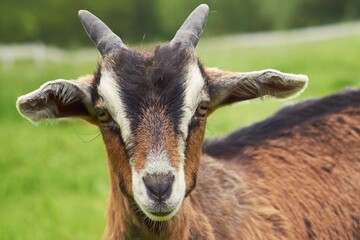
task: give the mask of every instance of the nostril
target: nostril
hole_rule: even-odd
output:
[[[174,176],[171,174],[161,175],[155,174],[151,174],[153,175],[147,175],[143,177],[143,181],[147,189],[148,194],[151,199],[158,201],[162,201],[167,199],[170,197],[174,180]]]

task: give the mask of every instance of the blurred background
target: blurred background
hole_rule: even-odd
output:
[[[17,97],[34,90],[47,81],[60,78],[71,79],[94,72],[100,57],[83,30],[77,16],[78,9],[86,9],[94,13],[106,23],[130,46],[145,49],[171,39],[187,15],[200,3],[207,3],[210,7],[208,22],[197,49],[201,61],[207,66],[213,66],[232,71],[251,71],[272,68],[286,72],[308,74],[310,81],[308,87],[300,97],[282,102],[269,99],[259,100],[220,109],[209,118],[206,134],[208,138],[219,137],[237,128],[262,120],[284,106],[305,99],[325,96],[347,88],[360,86],[360,0],[205,0],[201,1],[161,0],[110,0],[106,1],[84,0],[65,1],[61,0],[13,0],[0,0],[0,239],[100,239],[105,227],[105,211],[109,187],[105,153],[101,137],[97,128],[81,122],[32,125],[18,114],[15,107]]]
[[[53,0],[45,0],[27,1],[23,0],[9,1],[1,0],[0,33],[2,43],[38,42],[65,47],[69,47],[89,45],[90,41],[85,38],[77,17],[77,11],[82,8],[93,12],[111,27],[114,31],[122,36],[127,43],[137,43],[141,41],[150,42],[161,40],[166,40],[173,36],[174,32],[178,27],[182,19],[198,5],[205,2],[211,7],[211,13],[204,36],[215,36],[232,33],[290,29],[302,27],[348,21],[360,18],[360,1],[356,0],[290,0],[286,1],[278,0],[208,0],[196,1],[166,0],[108,0],[100,3],[96,0],[77,0],[73,1]]]

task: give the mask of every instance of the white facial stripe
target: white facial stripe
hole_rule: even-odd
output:
[[[181,119],[179,128],[182,133],[183,137],[178,139],[178,151],[180,162],[183,162],[185,157],[184,155],[185,147],[185,142],[187,138],[188,132],[188,127],[191,120],[195,112],[198,105],[202,99],[202,94],[205,83],[205,81],[202,75],[199,67],[196,61],[189,66],[186,79],[185,86],[185,97],[183,111],[184,113],[182,119]]]
[[[126,145],[129,146],[131,142],[131,135],[130,122],[126,114],[125,110],[124,105],[119,95],[119,91],[120,87],[118,83],[115,80],[113,72],[108,70],[104,70],[101,74],[101,78],[100,83],[98,87],[98,92],[100,96],[102,96],[109,111],[119,126],[122,134],[123,139]]]
[[[185,139],[187,138],[188,126],[191,119],[195,112],[198,105],[202,99],[202,94],[205,83],[205,81],[202,75],[199,67],[196,61],[189,66],[187,73],[188,74],[185,81],[185,89],[184,110],[183,108],[184,114],[180,123],[180,129],[183,134]]]

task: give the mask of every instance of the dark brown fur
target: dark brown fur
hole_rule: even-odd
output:
[[[237,199],[244,202],[237,209],[233,208],[231,214],[232,220],[228,222],[237,233],[225,238],[236,239],[357,239],[359,228],[358,220],[360,215],[360,90],[350,90],[343,93],[322,99],[309,101],[286,108],[271,118],[240,131],[231,136],[207,145],[206,149],[221,148],[215,153],[217,159],[226,159],[226,162],[213,159],[209,160],[222,165],[217,168],[227,170],[223,175],[224,180],[235,176],[241,176],[245,186],[236,187],[238,192],[252,192]],[[205,209],[217,202],[222,203],[229,197],[224,194],[224,190],[215,191],[214,196],[202,196],[202,184],[207,185],[202,179],[210,179],[209,171],[206,167],[206,178],[200,172],[198,186],[193,195],[199,194]],[[208,211],[221,213],[230,206],[225,206]],[[240,143],[240,139],[244,139],[245,143],[238,149],[236,145]],[[216,225],[215,229],[223,229],[224,223]],[[228,189],[221,180],[221,189]],[[282,120],[286,120],[288,124],[278,124]],[[238,222],[236,216],[242,216]],[[221,149],[225,145],[229,148]],[[219,153],[223,149],[223,156]],[[229,188],[235,188],[233,184]],[[214,217],[217,222],[219,218]],[[223,237],[219,234],[217,238]]]
[[[359,234],[360,202],[360,90],[352,90],[326,98],[306,102],[286,108],[269,119],[239,131],[236,135],[208,144],[206,148],[212,148],[226,146],[230,149],[236,148],[237,141],[228,141],[252,136],[251,142],[246,142],[236,151],[228,152],[223,149],[223,155],[220,154],[221,150],[203,155],[195,189],[184,201],[183,206],[175,217],[167,222],[156,223],[133,213],[138,211],[133,203],[123,196],[116,186],[112,188],[109,210],[109,225],[104,239],[124,239],[124,233],[127,239],[338,239],[358,239]],[[274,120],[287,119],[290,123],[285,127]],[[262,137],[260,133],[263,124],[268,126]],[[301,119],[294,119],[305,112],[309,113]],[[111,179],[116,182],[117,178],[111,174]],[[199,151],[195,148],[188,151]],[[298,124],[292,125],[293,120]],[[254,137],[252,133],[259,133]]]

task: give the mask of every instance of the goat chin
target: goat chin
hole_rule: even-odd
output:
[[[177,213],[182,205],[182,201],[177,202],[179,203],[169,205],[165,203],[160,205],[152,202],[152,203],[145,205],[141,203],[135,198],[135,200],[137,204],[141,210],[150,220],[157,221],[167,221],[174,217]]]

